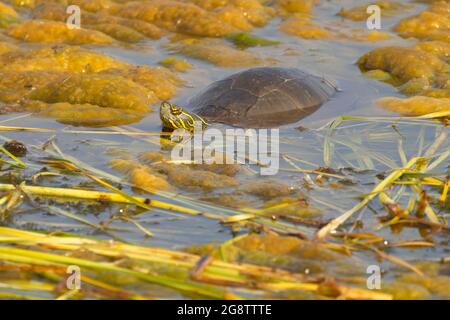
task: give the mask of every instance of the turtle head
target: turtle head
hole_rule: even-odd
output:
[[[195,121],[201,122],[203,129],[208,123],[202,118],[194,113],[190,113],[186,111],[181,107],[175,104],[166,101],[162,101],[160,109],[160,117],[164,128],[174,130],[181,128],[185,129],[189,131],[194,131]]]
[[[161,104],[161,114],[168,114],[168,113],[174,116],[179,116],[183,111],[182,107],[179,106],[175,104],[171,103],[167,101],[163,101]]]

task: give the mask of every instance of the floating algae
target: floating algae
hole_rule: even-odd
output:
[[[6,28],[10,26],[11,25],[19,23],[22,21],[20,18],[3,13],[0,13],[0,28]]]
[[[69,74],[65,72],[55,71],[32,70],[30,71],[0,71],[0,100],[6,102],[16,102],[23,98],[32,91],[42,87],[55,80],[60,81],[64,80]]]
[[[296,13],[307,14],[311,13],[313,7],[316,3],[318,1],[314,0],[276,0],[275,3],[277,9],[283,14],[287,14]]]
[[[174,164],[165,161],[161,154],[154,152],[145,152],[138,157],[142,164],[133,160],[116,159],[110,163],[113,168],[126,174],[131,178],[129,182],[133,182],[135,186],[143,190],[154,192],[157,187],[150,187],[153,185],[159,186],[161,190],[168,189],[169,186],[166,180],[175,186],[183,188],[201,188],[207,190],[239,186],[239,182],[231,176],[200,169],[195,169],[189,165],[179,164]],[[143,177],[139,178],[139,174],[143,174]]]
[[[150,109],[150,104],[158,99],[147,89],[131,81],[119,76],[99,74],[74,74],[63,77],[57,73],[52,76],[57,78],[30,92],[22,103],[26,110],[33,112],[40,116],[53,117],[62,123],[97,127],[132,123],[141,120]]]
[[[377,70],[381,70],[389,73],[394,81],[398,85],[405,84],[410,81],[414,81],[416,86],[415,92],[409,89],[410,93],[419,93],[426,89],[433,87],[438,89],[444,87],[443,79],[448,79],[448,74],[450,71],[450,65],[440,58],[440,56],[433,53],[429,46],[423,51],[420,46],[416,48],[398,47],[389,47],[377,48],[362,56],[358,61],[360,68],[364,71]],[[417,86],[417,79],[420,79],[421,86]]]
[[[252,25],[260,27],[265,25],[274,15],[276,11],[272,8],[264,5],[261,1],[255,0],[230,0],[226,1],[206,0],[182,0],[185,2],[192,2],[202,8],[211,12],[212,14],[217,13],[219,18],[226,22],[239,21],[247,20]]]
[[[381,14],[386,17],[388,17],[401,12],[406,9],[410,7],[410,6],[402,4],[398,2],[388,1],[377,1],[373,3],[368,3],[363,5],[359,5],[346,9],[342,8],[338,13],[339,16],[356,21],[362,21],[366,20],[372,13],[367,13],[367,9],[370,5],[374,5],[378,6],[381,10]]]
[[[318,25],[313,22],[307,17],[298,17],[294,16],[287,19],[281,23],[279,29],[283,32],[290,35],[306,39],[322,39],[333,38],[334,34],[330,31],[325,28]]]
[[[36,42],[61,44],[62,43],[74,45],[89,44],[110,44],[115,40],[104,33],[93,30],[72,28],[68,26],[68,24],[61,22],[41,20],[30,20],[20,24],[14,25],[8,29],[7,34],[12,37],[27,42]]]
[[[121,159],[115,159],[110,162],[110,166],[114,169],[121,172],[126,174],[130,183],[135,187],[149,193],[154,193],[158,191],[169,190],[171,187],[169,183],[166,178],[162,175],[157,173],[149,167],[141,164],[135,160]]]
[[[238,48],[245,49],[250,47],[263,46],[270,46],[280,44],[280,42],[279,41],[271,40],[256,36],[246,33],[234,33],[236,34],[231,34],[227,36],[226,35],[226,39],[234,43]]]
[[[247,193],[261,197],[265,199],[270,199],[275,197],[286,196],[291,194],[295,191],[290,185],[285,183],[272,180],[264,180],[262,181],[254,181],[242,186],[242,190]]]
[[[82,23],[84,27],[100,31],[120,41],[135,42],[142,40],[143,37],[147,37],[153,39],[158,39],[163,35],[163,31],[154,25],[140,20],[129,19],[113,16],[103,11],[95,13],[84,12],[82,16]],[[65,5],[54,3],[43,3],[34,9],[32,13],[34,19],[41,19],[58,21],[63,22],[67,21],[68,16]]]
[[[431,4],[429,8],[418,15],[413,17],[403,19],[396,25],[395,30],[401,36],[405,38],[413,37],[420,39],[433,39],[437,40],[440,39],[448,41],[450,33],[450,3],[442,1]]]
[[[379,99],[377,103],[384,108],[390,111],[410,116],[418,116],[430,113],[445,111],[450,111],[450,98],[436,98],[420,96],[416,96],[405,99],[398,98],[392,97],[387,97]]]
[[[19,51],[20,49],[19,47],[15,45],[8,42],[2,41],[0,41],[0,55],[4,54],[5,53],[15,51]]]
[[[187,71],[193,67],[190,63],[183,59],[179,59],[175,57],[169,56],[171,57],[166,57],[159,61],[159,64],[173,71],[180,72],[185,72]]]
[[[240,183],[234,178],[226,175],[214,173],[210,171],[198,170],[193,169],[186,165],[178,165],[166,163],[161,163],[151,166],[157,171],[167,176],[170,182],[179,187],[192,188],[200,188],[208,190],[215,189],[237,187]]]
[[[209,244],[189,247],[185,251],[201,255],[209,255],[219,259],[226,257],[226,261],[270,266],[300,273],[317,274],[325,273],[330,274],[343,274],[343,270],[347,268],[347,272],[362,273],[362,267],[357,264],[353,259],[327,249],[319,243],[304,240],[294,237],[282,237],[268,234],[266,235],[249,235],[231,243],[230,245],[220,246]]]
[[[18,15],[18,14],[14,8],[8,5],[1,2],[0,3],[0,13],[10,15],[8,16],[17,17]]]
[[[131,81],[118,76],[101,74],[81,74],[77,75],[72,75],[63,81],[55,81],[51,82],[45,86],[34,91],[27,97],[32,100],[38,100],[49,103],[67,102],[73,104],[90,104],[97,105],[101,107],[131,110],[144,113],[150,111],[149,105],[152,103],[152,97],[149,97],[148,92],[145,88]]]
[[[284,217],[293,217],[295,221],[295,217],[307,218],[311,218],[319,216],[321,214],[321,210],[311,206],[308,201],[304,194],[298,192],[297,194],[289,197],[284,197],[266,202],[262,210],[262,214],[273,217],[283,216]]]
[[[64,71],[78,73],[93,72],[97,72],[105,69],[126,67],[126,64],[104,54],[78,47],[72,47],[65,46],[61,47],[44,48],[26,51],[13,51],[0,55],[0,69],[10,71],[26,71],[35,70],[58,71]]]
[[[136,43],[142,41],[146,37],[134,29],[125,26],[111,23],[103,23],[101,24],[85,25],[86,28],[99,31],[110,36],[115,39],[121,41],[131,43]]]
[[[177,75],[166,68],[162,67],[134,66],[131,66],[126,68],[113,68],[104,70],[100,72],[102,74],[120,76],[132,81],[149,90],[151,95],[153,95],[162,100],[166,100],[169,99],[175,95],[178,87],[184,83]]]
[[[178,32],[201,36],[208,36],[219,37],[238,30],[224,21],[219,20],[211,13],[193,4],[167,0],[159,0],[150,2],[132,2],[126,3],[116,10],[112,11],[114,15],[132,19],[138,19],[155,24],[160,27],[169,31]]]
[[[141,120],[146,114],[131,110],[127,110],[111,108],[100,107],[96,105],[88,104],[73,104],[65,102],[61,103],[47,103],[40,101],[32,101],[26,100],[23,104],[26,110],[33,112],[37,116],[48,117],[55,118],[58,122],[76,126],[99,127],[129,124]]]
[[[275,63],[274,59],[264,59],[255,53],[236,49],[229,45],[223,40],[206,38],[202,39],[196,39],[191,38],[187,39],[184,39],[168,45],[170,51],[188,56],[197,59],[204,60],[219,66],[226,67],[240,67],[262,65],[266,65]]]

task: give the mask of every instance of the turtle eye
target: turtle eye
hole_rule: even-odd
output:
[[[182,112],[182,108],[177,106],[173,104],[170,104],[170,110],[173,115],[180,115]]]
[[[166,101],[162,101],[161,104],[161,108],[164,109],[169,109],[171,108],[171,104],[170,103]]]

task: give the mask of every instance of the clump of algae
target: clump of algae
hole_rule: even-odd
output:
[[[74,45],[91,44],[111,44],[115,40],[104,33],[93,30],[72,28],[67,24],[62,22],[42,20],[30,20],[22,23],[13,25],[8,28],[7,34],[12,37],[23,41],[30,42],[56,43],[58,44],[62,43]]]
[[[190,63],[183,59],[181,59],[171,56],[167,57],[166,57],[159,61],[159,64],[173,71],[180,72],[185,72],[193,67]]]
[[[168,49],[175,53],[182,54],[197,59],[204,60],[216,65],[224,67],[239,67],[272,64],[276,62],[272,59],[264,59],[255,53],[236,49],[226,43],[224,40],[207,38],[200,39],[188,38],[189,39],[184,39],[168,45]]]
[[[5,46],[6,53],[0,54],[0,70],[2,77],[0,84],[0,101],[8,103],[18,103],[16,110],[26,110],[34,112],[40,116],[55,117],[59,122],[76,125],[97,126],[104,126],[130,123],[141,120],[145,114],[150,111],[150,106],[160,99],[168,99],[176,93],[177,87],[182,84],[181,79],[168,69],[160,67],[140,67],[127,64],[101,53],[76,47],[62,46],[24,50],[13,46],[9,47]]]
[[[57,71],[45,71],[41,70],[21,71],[0,71],[0,100],[4,102],[16,102],[23,98],[32,91],[42,87],[52,81],[61,81],[66,78],[69,74],[65,72]]]
[[[39,101],[25,100],[23,103],[25,110],[33,112],[38,116],[54,118],[59,122],[65,124],[77,126],[98,127],[120,125],[127,124],[139,121],[143,118],[145,114],[131,110],[127,110],[101,107],[90,104],[73,104],[65,102],[59,103],[46,103]]]
[[[211,171],[201,170],[194,169],[188,165],[180,164],[175,164],[165,161],[164,157],[159,153],[153,152],[145,152],[138,157],[140,162],[132,159],[122,159],[114,160],[110,163],[112,167],[126,174],[130,177],[130,181],[137,187],[145,191],[150,190],[153,184],[164,190],[169,188],[169,183],[165,184],[161,180],[168,181],[173,185],[177,187],[188,188],[201,188],[207,190],[217,189],[222,188],[235,187],[239,184],[237,180],[229,176],[215,173]]]
[[[271,40],[260,37],[246,33],[239,33],[231,34],[227,36],[226,35],[226,39],[234,43],[238,48],[245,49],[250,47],[263,46],[270,46],[280,44],[280,42],[279,41]]]
[[[246,25],[250,24],[259,27],[263,26],[274,16],[275,12],[273,8],[264,5],[264,3],[258,0],[231,0],[227,1],[205,0],[182,0],[185,2],[191,2],[204,9],[213,13],[211,14],[217,13],[218,18],[226,22],[239,21],[244,21],[244,19],[248,21]],[[239,27],[239,24],[234,26]]]
[[[298,194],[288,197],[284,197],[266,202],[261,212],[265,215],[275,217],[279,216],[283,216],[307,218],[311,218],[319,216],[321,214],[321,210],[317,208],[310,206],[305,196],[300,193],[296,193]]]
[[[110,166],[114,169],[119,171],[127,175],[129,181],[134,186],[144,191],[149,193],[153,193],[164,190],[169,190],[171,187],[166,178],[160,174],[157,173],[147,166],[143,165],[136,161],[131,159],[118,159],[110,161]]]
[[[20,49],[19,47],[11,43],[4,41],[0,41],[0,55],[1,55],[8,52],[19,51]]]
[[[215,189],[236,187],[240,184],[235,178],[225,175],[203,170],[195,170],[186,165],[182,164],[159,163],[154,165],[153,168],[160,173],[165,174],[172,183],[178,187],[191,188],[200,188],[208,190]]]
[[[329,30],[325,28],[314,23],[309,17],[299,16],[294,15],[288,18],[281,23],[279,27],[280,31],[290,35],[306,39],[322,39],[333,38],[335,35]]]
[[[217,19],[214,15],[194,4],[175,1],[158,0],[150,2],[130,2],[125,4],[112,13],[116,15],[127,18],[134,19],[139,19],[144,21],[153,23],[160,27],[173,32],[179,32],[201,36],[212,36],[216,37],[223,36],[236,30],[234,26]]]
[[[199,36],[214,37],[221,37],[233,32],[242,31],[249,31],[255,26],[259,27],[264,25],[274,16],[274,9],[264,5],[260,2],[256,0],[235,0],[222,2],[218,1],[203,0],[187,1],[159,0],[150,2],[129,2],[110,11],[114,15],[131,19],[137,19],[152,23],[162,28],[170,31]]]
[[[118,76],[101,74],[77,74],[70,76],[63,81],[54,81],[49,83],[45,86],[34,91],[27,97],[32,100],[37,100],[49,103],[68,102],[74,104],[91,104],[106,108],[112,108],[130,110],[143,113],[149,111],[149,106],[152,101],[152,97],[149,97],[148,92],[145,88],[131,81]]]
[[[410,116],[418,116],[430,113],[445,111],[450,111],[450,98],[437,98],[422,96],[416,96],[404,99],[393,97],[387,97],[377,100],[377,103],[384,108],[388,110]]]
[[[105,69],[114,68],[122,68],[128,66],[127,64],[101,53],[77,47],[63,46],[61,47],[43,48],[25,51],[22,50],[9,52],[0,56],[0,69],[10,71],[26,71],[35,70],[58,71],[64,71],[76,73],[97,72]]]
[[[281,13],[282,14],[310,14],[316,2],[315,0],[276,0],[275,2],[275,6]]]
[[[219,259],[225,259],[230,262],[249,263],[276,267],[285,269],[296,272],[316,274],[326,273],[340,273],[344,268],[348,268],[347,272],[351,270],[357,273],[361,271],[357,264],[349,258],[332,251],[317,243],[293,237],[283,237],[270,234],[265,235],[249,235],[235,241],[228,245],[222,246],[210,244],[194,246],[184,249],[188,252],[203,255],[209,255]]]
[[[83,26],[87,26],[87,28],[100,31],[120,41],[135,42],[142,40],[143,37],[147,37],[153,39],[158,39],[163,35],[163,31],[159,28],[152,24],[139,20],[123,18],[110,15],[107,11],[93,12],[83,12],[82,20]],[[38,19],[51,20],[63,22],[67,21],[66,5],[55,3],[43,3],[35,8],[32,13],[34,19]]]
[[[444,79],[448,79],[448,74],[450,71],[450,66],[445,60],[441,59],[441,54],[435,54],[437,46],[429,44],[424,49],[420,46],[411,48],[403,47],[388,47],[378,48],[371,51],[362,56],[358,61],[359,66],[363,71],[380,70],[384,71],[390,74],[395,85],[404,85],[411,81],[413,85],[407,85],[404,90],[410,94],[418,94],[427,89],[432,88],[444,88],[446,84]]]
[[[160,67],[136,66],[130,66],[123,68],[113,68],[102,70],[100,74],[119,76],[132,81],[147,89],[151,94],[162,100],[166,100],[169,99],[175,95],[178,87],[184,83],[177,75],[166,68]]]
[[[0,28],[6,28],[10,26],[11,25],[19,23],[22,21],[21,18],[9,15],[9,14],[4,13],[0,13]]]
[[[102,23],[100,24],[86,25],[85,27],[92,30],[96,30],[108,35],[117,40],[130,43],[136,43],[142,41],[146,37],[139,32],[133,29],[126,26],[110,23]]]
[[[242,190],[247,193],[260,197],[264,199],[271,199],[276,197],[285,196],[293,194],[295,190],[288,184],[274,180],[263,180],[261,181],[254,181],[250,182],[242,187]]]
[[[436,40],[440,39],[449,41],[450,31],[450,3],[444,1],[440,1],[430,5],[428,9],[416,16],[403,19],[396,25],[395,30],[401,36],[407,38],[412,37],[420,39],[432,39]]]
[[[355,21],[363,21],[367,19],[372,13],[367,13],[367,8],[371,5],[377,5],[381,10],[381,14],[384,16],[391,16],[395,14],[400,13],[405,9],[406,9],[410,6],[397,2],[389,1],[375,1],[377,2],[359,5],[346,9],[342,8],[338,13],[339,16]]]
[[[2,2],[0,2],[0,13],[9,15],[13,17],[17,17],[18,15],[18,14],[14,8]]]
[[[395,280],[381,289],[393,295],[395,299],[425,299],[429,298],[448,299],[450,298],[450,277],[444,274],[446,270],[448,274],[448,265],[429,261],[421,261],[416,264],[416,267],[422,271],[425,275],[417,275],[419,274],[409,272],[398,275]]]

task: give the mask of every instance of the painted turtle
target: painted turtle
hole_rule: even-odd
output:
[[[295,122],[314,112],[336,92],[337,88],[325,78],[315,76],[294,68],[268,67],[260,67],[246,70],[235,74],[213,83],[191,99],[185,109],[167,102],[162,102],[160,115],[164,127],[168,129],[184,128],[192,131],[194,121],[201,121],[205,127],[207,122],[217,122],[244,128],[268,128]]]

